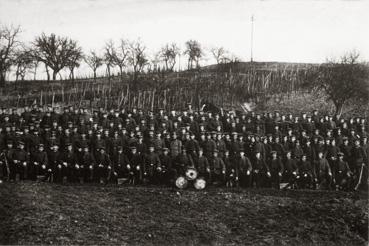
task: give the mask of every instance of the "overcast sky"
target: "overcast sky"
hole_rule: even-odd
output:
[[[118,0],[0,0],[0,23],[21,25],[23,29],[22,38],[29,41],[42,32],[69,36],[79,41],[84,50],[100,49],[108,39],[118,40],[124,38],[132,39],[141,38],[151,52],[158,50],[162,45],[168,42],[177,42],[182,48],[186,39],[198,39],[204,47],[223,46],[243,60],[250,60],[250,18],[253,13],[255,18],[254,49],[254,61],[312,62],[316,63],[324,62],[326,58],[338,57],[347,51],[355,49],[361,53],[363,59],[369,60],[369,0],[348,0],[344,1],[314,0],[253,0]],[[214,63],[210,56],[202,63]]]

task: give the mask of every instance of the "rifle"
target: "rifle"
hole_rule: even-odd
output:
[[[362,181],[362,179],[364,167],[365,166],[364,163],[361,165],[361,169],[358,182],[354,189],[354,190],[358,190],[359,187]]]

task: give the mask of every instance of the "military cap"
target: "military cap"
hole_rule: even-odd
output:
[[[169,149],[165,147],[164,146],[163,151],[169,151]]]
[[[213,149],[215,150],[212,152],[217,153],[219,152],[218,149]]]
[[[40,147],[44,147],[44,144],[40,143],[41,144],[38,144],[39,149]]]
[[[13,141],[11,140],[7,140],[7,145],[12,145],[13,143]]]
[[[135,146],[131,146],[130,149],[133,150],[138,148]]]
[[[342,152],[338,152],[338,156],[344,156],[344,153]]]
[[[18,141],[18,144],[20,145],[24,145],[26,144],[22,141]]]
[[[271,151],[271,154],[277,154],[277,151]]]

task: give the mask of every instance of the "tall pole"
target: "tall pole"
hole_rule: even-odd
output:
[[[254,24],[254,15],[252,15],[251,18],[251,62],[253,62],[253,40]]]

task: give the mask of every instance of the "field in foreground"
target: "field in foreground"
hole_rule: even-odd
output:
[[[315,244],[324,245],[365,245],[368,241],[368,208],[367,193],[352,193],[313,191],[236,190],[218,189],[211,189],[204,191],[187,190],[178,192],[169,188],[145,187],[126,187],[83,185],[60,185],[26,182],[13,184],[7,183],[0,185],[0,244],[56,244],[60,245],[73,244],[148,244],[161,245],[184,244],[200,244],[299,245]]]

